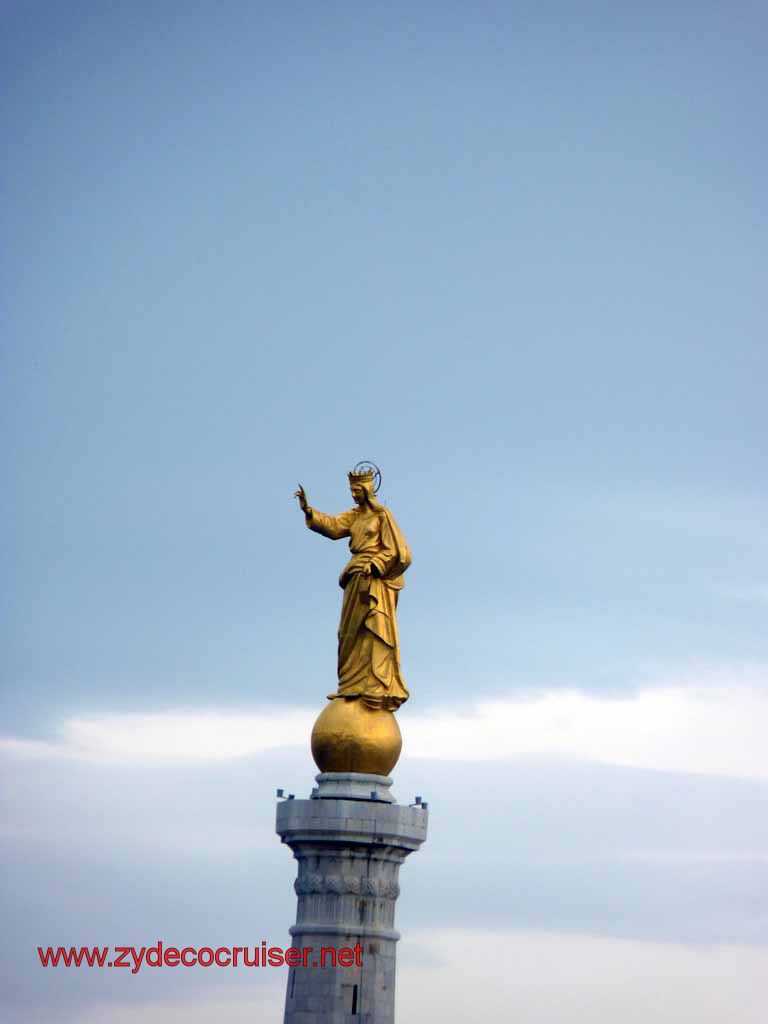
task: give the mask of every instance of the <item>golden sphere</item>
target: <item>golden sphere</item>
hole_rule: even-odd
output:
[[[367,773],[386,776],[392,771],[400,755],[402,744],[401,734],[393,713],[386,710],[375,710],[368,707],[359,699],[334,698],[329,703],[316,720],[311,737],[312,756],[321,772],[348,772]]]

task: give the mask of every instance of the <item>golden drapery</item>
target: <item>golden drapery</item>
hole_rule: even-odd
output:
[[[344,593],[338,633],[338,690],[334,697],[359,697],[370,707],[394,711],[410,696],[401,675],[399,644],[396,614],[398,595],[403,586],[403,574],[411,562],[410,550],[391,512],[374,500],[361,507],[357,507],[335,516],[309,509],[306,522],[310,529],[331,539],[350,538],[349,545],[352,556],[342,572],[339,581]]]

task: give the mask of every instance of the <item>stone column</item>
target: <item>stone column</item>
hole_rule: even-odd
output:
[[[399,806],[390,793],[391,779],[383,776],[354,773],[320,773],[316,778],[318,783],[309,800],[286,799],[278,804],[276,830],[298,860],[298,876],[294,884],[298,899],[296,923],[290,930],[294,948],[313,948],[304,965],[289,967],[284,1024],[394,1024],[395,954],[399,934],[394,928],[395,903],[400,891],[398,877],[401,863],[426,840],[428,813],[424,806]],[[325,966],[321,966],[323,949],[337,951],[346,948],[356,952],[355,960],[343,966],[326,951]]]

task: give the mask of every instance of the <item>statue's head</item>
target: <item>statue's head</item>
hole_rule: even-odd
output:
[[[348,479],[353,500],[360,506],[372,500],[378,489],[381,477],[380,471],[374,464],[366,463],[358,463],[352,471],[348,473]]]

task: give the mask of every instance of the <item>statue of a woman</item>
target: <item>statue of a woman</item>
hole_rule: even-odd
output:
[[[366,468],[348,474],[350,489],[356,507],[335,516],[320,512],[310,506],[302,485],[295,493],[310,529],[334,540],[348,537],[352,555],[338,581],[344,592],[338,635],[338,691],[328,698],[360,698],[368,708],[394,711],[410,696],[401,675],[396,611],[399,591],[403,588],[403,574],[411,562],[410,550],[391,512],[376,500],[373,469]]]

